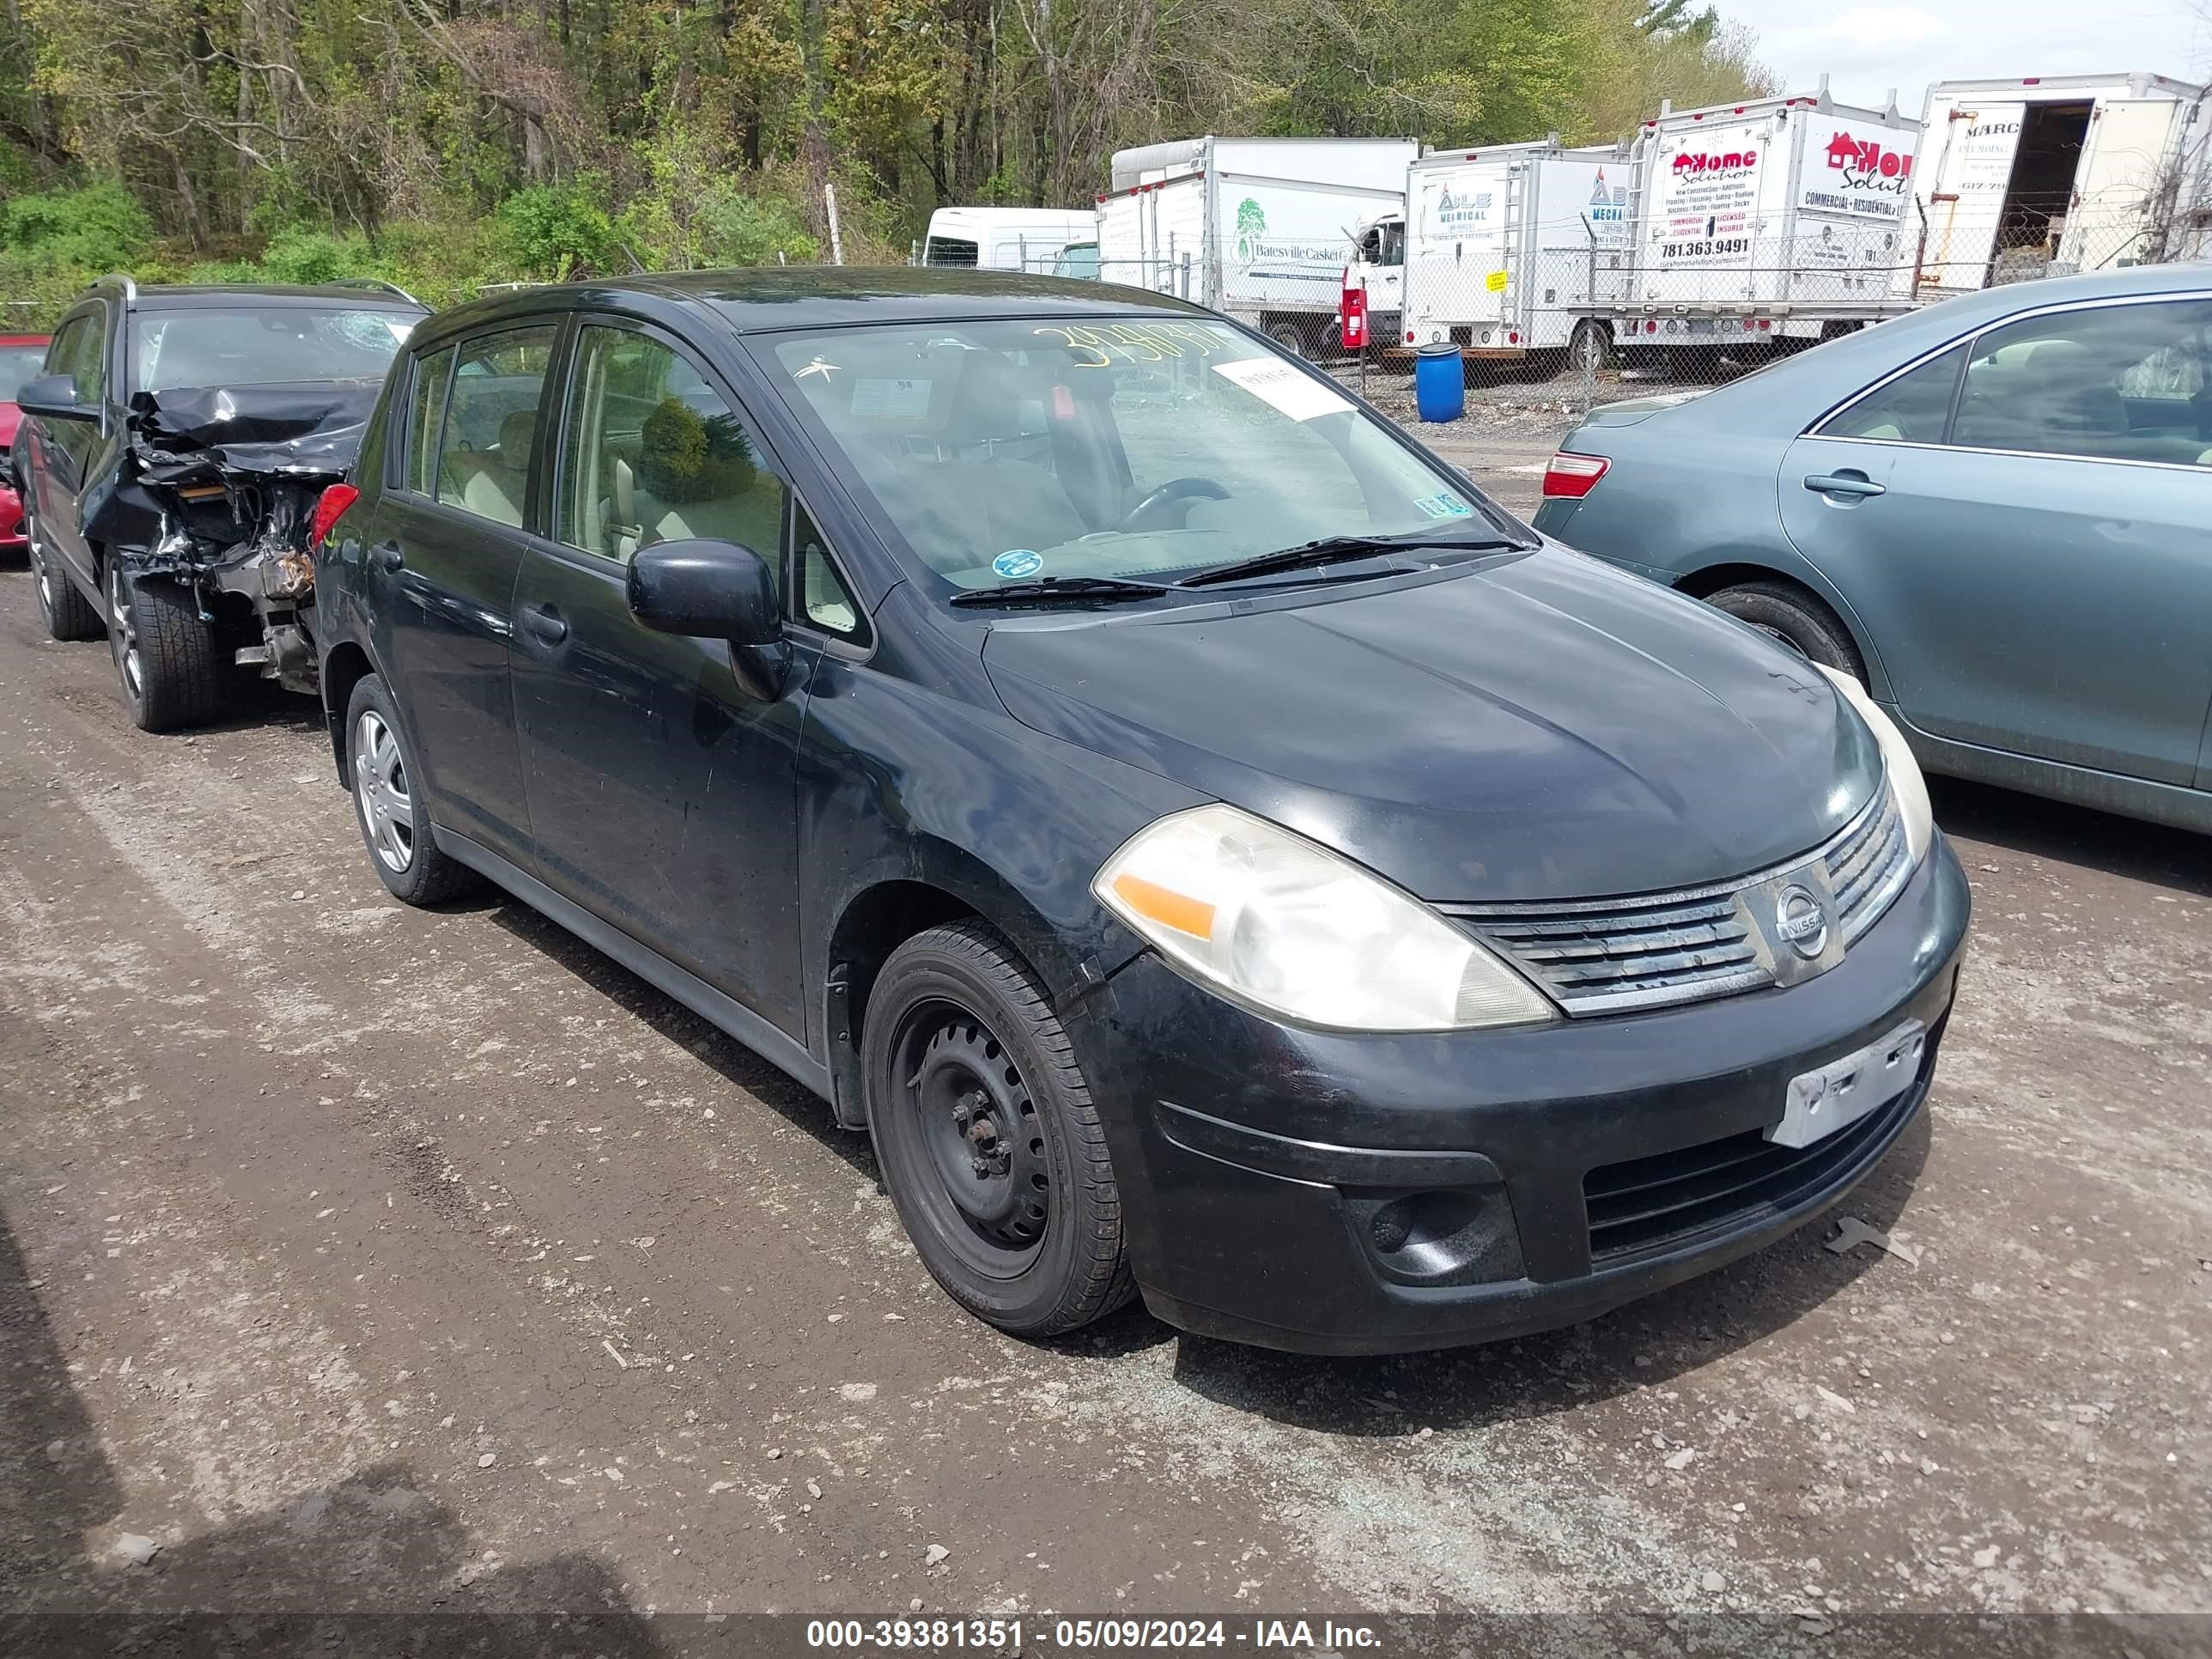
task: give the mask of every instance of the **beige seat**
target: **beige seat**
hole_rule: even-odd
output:
[[[535,436],[535,412],[518,410],[503,417],[496,450],[476,453],[477,465],[462,484],[462,505],[471,512],[499,524],[520,527],[523,523],[530,465]]]

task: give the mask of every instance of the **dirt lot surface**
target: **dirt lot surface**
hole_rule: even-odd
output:
[[[1362,383],[1356,366],[1334,365],[1330,371],[1346,388],[1360,392],[1380,410],[1405,425],[1431,449],[1470,474],[1495,500],[1525,518],[1534,514],[1540,501],[1541,477],[1560,440],[1579,422],[1584,391],[1579,377],[1565,373],[1548,380],[1510,379],[1467,387],[1464,415],[1456,422],[1430,423],[1419,422],[1409,374],[1371,369]],[[1600,403],[1640,396],[1704,389],[1702,386],[1641,378],[1626,380],[1611,371],[1595,383],[1593,401]]]
[[[1815,1224],[1763,1255],[1591,1325],[1501,1347],[1384,1361],[1315,1362],[1183,1338],[1133,1309],[1080,1339],[1039,1346],[1003,1339],[957,1311],[924,1276],[875,1183],[868,1146],[738,1045],[519,905],[491,897],[427,914],[392,903],[372,874],[308,704],[276,697],[197,738],[154,739],[128,727],[103,647],[46,643],[20,568],[0,585],[0,1607],[567,1606],[651,1610],[1801,1609],[1836,1618],[1899,1608],[2211,1610],[2212,924],[2208,842],[1990,792],[1938,790],[1977,893],[1977,936],[1929,1112],[1844,1208],[1899,1244],[1831,1253]]]

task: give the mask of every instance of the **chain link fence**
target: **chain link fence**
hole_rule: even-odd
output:
[[[1102,281],[1188,299],[1235,317],[1378,397],[1403,394],[1419,352],[1458,349],[1472,415],[1553,418],[1620,398],[1707,387],[1827,340],[1959,295],[2006,283],[2205,255],[2212,233],[2212,204],[2181,206],[2152,224],[2140,216],[2069,228],[2060,216],[2009,210],[2006,222],[1984,228],[1951,222],[1933,234],[1909,203],[1904,217],[1872,224],[1804,216],[1779,237],[1675,233],[1676,226],[1626,224],[1615,200],[1608,220],[1584,202],[1572,213],[1430,236],[1391,226],[1360,246],[1362,227],[1348,227],[1341,252],[1276,252],[1226,235],[1157,258],[1125,258],[1094,244],[1030,252],[1021,264],[1030,271]],[[1363,282],[1370,343],[1363,355],[1345,347],[1340,307],[1347,269]]]

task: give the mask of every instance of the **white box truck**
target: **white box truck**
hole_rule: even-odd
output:
[[[2203,257],[2206,221],[2207,88],[2148,73],[1941,82],[1928,89],[1922,167],[1915,181],[1916,207],[1926,227],[1917,285],[1923,298],[1936,299],[2024,278]]]
[[[1406,170],[1419,152],[1411,139],[1243,138],[1211,136],[1122,150],[1112,158],[1112,190],[1098,200],[1097,220],[1101,279],[1184,297],[1253,324],[1287,349],[1311,356],[1334,348],[1344,276],[1362,231],[1402,209]]]
[[[1834,103],[1824,85],[1816,94],[1766,98],[1699,110],[1668,111],[1644,125],[1636,142],[1637,171],[1631,205],[1635,253],[1626,304],[1607,318],[1616,346],[1631,356],[1725,345],[1759,349],[1810,342],[1911,309],[1917,231],[1910,222],[1911,178],[1922,128],[1891,105],[1881,111]]]
[[[915,262],[923,265],[1018,270],[1048,275],[1066,247],[1090,240],[1095,231],[1095,215],[1080,210],[947,207],[933,211]]]
[[[1406,350],[1456,342],[1468,357],[1510,360],[1580,349],[1602,352],[1606,325],[1595,313],[1620,306],[1626,298],[1632,259],[1629,210],[1633,167],[1627,151],[1612,146],[1565,149],[1551,141],[1431,153],[1410,165],[1406,186],[1405,270],[1402,324],[1395,338]]]

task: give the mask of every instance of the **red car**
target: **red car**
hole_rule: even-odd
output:
[[[26,550],[22,508],[10,457],[21,414],[14,399],[21,385],[40,374],[50,337],[42,334],[0,334],[0,555]]]

